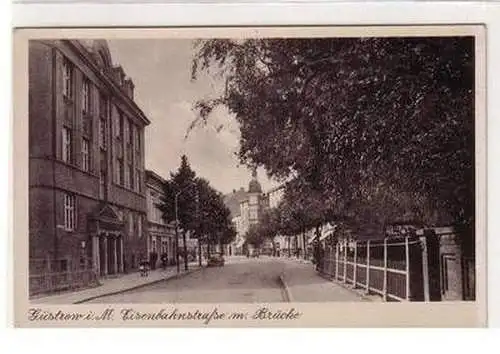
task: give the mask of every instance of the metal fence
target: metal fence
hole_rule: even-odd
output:
[[[419,279],[415,279],[419,273],[412,270],[421,266],[420,247],[420,240],[416,238],[404,237],[406,238],[347,242],[339,242],[326,247],[325,252],[319,267],[320,272],[333,280],[341,281],[354,287],[365,289],[367,293],[375,293],[381,295],[385,301],[408,301],[421,299],[422,291]]]
[[[45,293],[50,293],[67,290],[73,290],[92,286],[98,283],[96,275],[93,268],[91,259],[81,257],[76,261],[70,258],[56,259],[47,258],[45,259],[30,259],[29,264],[29,292],[30,296]]]

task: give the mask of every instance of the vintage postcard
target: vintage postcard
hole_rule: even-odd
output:
[[[486,325],[486,190],[485,27],[477,25],[436,26],[180,28],[18,29],[14,35],[14,194],[15,324],[20,327],[206,327],[481,327]]]

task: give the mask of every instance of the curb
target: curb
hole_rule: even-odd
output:
[[[283,272],[281,275],[280,273],[279,280],[280,284],[281,284],[285,302],[294,302],[291,292],[285,280],[284,281],[284,277]]]
[[[178,274],[174,274],[161,279],[159,279],[146,283],[145,283],[124,289],[122,289],[103,294],[93,296],[80,300],[74,302],[71,304],[80,304],[100,298],[119,294],[133,290],[140,289],[140,288],[166,281],[182,276],[187,275],[200,270],[205,267],[200,267],[195,269],[194,269]]]

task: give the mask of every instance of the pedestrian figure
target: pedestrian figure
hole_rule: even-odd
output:
[[[167,253],[163,253],[161,256],[161,260],[162,264],[164,270],[166,270],[168,263],[168,257]]]
[[[150,261],[149,263],[152,270],[154,270],[156,269],[156,265],[158,258],[158,254],[154,249],[150,254]]]
[[[314,241],[313,250],[314,250],[313,257],[313,262],[315,265],[317,271],[321,270],[320,269],[320,245],[318,241]]]
[[[139,264],[140,275],[143,277],[146,276],[148,276],[149,266],[149,262],[145,260],[142,260]]]

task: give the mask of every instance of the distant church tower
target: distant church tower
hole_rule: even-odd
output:
[[[257,172],[256,168],[253,168],[252,173],[252,178],[249,183],[248,192],[249,219],[249,226],[257,223],[259,219],[260,207],[260,200],[262,192],[261,186],[257,178]]]

